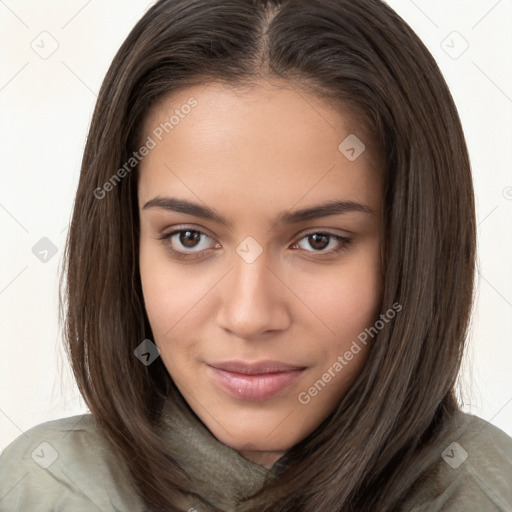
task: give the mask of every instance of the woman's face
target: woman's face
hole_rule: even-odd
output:
[[[146,118],[138,186],[140,217],[140,268],[145,305],[157,347],[165,365],[184,398],[216,438],[252,460],[268,467],[282,454],[313,431],[334,409],[363,368],[372,339],[364,331],[377,321],[382,291],[379,237],[381,218],[382,178],[373,156],[373,149],[350,118],[307,93],[262,81],[257,87],[242,92],[215,84],[187,88],[161,102]]]

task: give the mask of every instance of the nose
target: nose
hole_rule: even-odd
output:
[[[243,340],[254,340],[265,334],[284,330],[290,325],[291,319],[290,312],[287,307],[287,294],[287,290],[281,279],[276,276],[277,272],[269,267],[264,252],[253,263],[247,263],[235,253],[233,257],[233,267],[229,274],[223,282],[221,293],[221,305],[218,311],[217,325]]]

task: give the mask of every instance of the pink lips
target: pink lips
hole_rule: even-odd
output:
[[[213,363],[208,365],[214,380],[229,394],[234,397],[245,400],[258,401],[270,398],[290,385],[298,378],[305,368],[291,365],[276,361],[265,361],[257,363],[246,363],[238,361],[227,361],[229,362]]]

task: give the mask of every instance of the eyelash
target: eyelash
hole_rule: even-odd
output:
[[[198,251],[182,251],[174,249],[171,245],[171,238],[176,235],[189,231],[195,233],[211,238],[202,231],[188,227],[182,227],[157,238],[159,240],[163,243],[168,251],[174,256],[180,259],[197,259],[203,257],[203,253],[211,248]],[[305,252],[321,255],[320,257],[327,255],[331,256],[335,254],[338,254],[346,250],[351,242],[351,239],[337,235],[333,233],[321,231],[313,231],[303,234],[298,242],[294,243],[295,246],[302,240],[312,235],[318,234],[326,236],[330,238],[328,246],[330,243],[331,239],[335,239],[340,245],[340,247],[326,251],[307,251]]]

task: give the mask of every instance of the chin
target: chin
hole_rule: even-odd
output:
[[[299,441],[301,437],[299,432],[292,432],[283,425],[271,428],[269,428],[270,422],[265,422],[261,425],[257,425],[254,421],[249,428],[244,428],[239,424],[235,423],[227,424],[227,430],[217,424],[207,426],[214,436],[221,442],[240,452],[247,451],[278,452],[284,452],[290,448]],[[273,425],[280,424],[277,420]],[[236,425],[234,428],[229,425]]]

